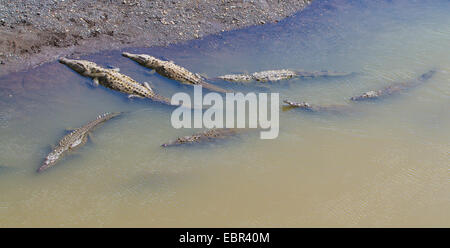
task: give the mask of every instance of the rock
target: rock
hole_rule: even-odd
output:
[[[0,32],[4,42],[0,43],[0,50],[6,54],[14,54],[14,60],[10,57],[2,58],[9,66],[1,70],[0,74],[21,70],[50,61],[56,56],[65,56],[75,51],[79,54],[86,54],[95,52],[101,49],[116,49],[131,46],[137,47],[142,46],[167,45],[180,39],[179,32],[184,37],[198,38],[205,34],[212,34],[249,25],[262,24],[268,20],[278,19],[302,9],[309,0],[269,1],[265,0],[255,1],[222,1],[218,4],[216,0],[204,0],[199,4],[197,0],[174,1],[158,0],[148,1],[144,0],[98,1],[71,1],[41,0],[39,1],[0,1]],[[15,42],[16,48],[11,47],[11,42]],[[36,46],[41,49],[31,49]],[[46,52],[45,56],[42,51]]]

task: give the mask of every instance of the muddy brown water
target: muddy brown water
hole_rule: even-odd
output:
[[[425,84],[383,100],[356,104],[356,111],[349,114],[330,114],[310,113],[294,110],[280,112],[280,134],[276,140],[261,140],[254,133],[244,134],[234,138],[197,147],[193,146],[164,149],[160,145],[182,135],[189,135],[199,130],[171,128],[170,121],[171,109],[159,105],[128,99],[122,95],[103,88],[91,88],[88,81],[61,64],[50,63],[26,72],[12,74],[0,79],[0,165],[8,170],[0,170],[0,227],[109,227],[113,226],[134,227],[264,227],[407,226],[450,226],[450,190],[449,183],[450,145],[450,4],[447,0],[428,3],[404,1],[325,1],[317,0],[302,13],[278,23],[244,29],[174,46],[126,50],[130,52],[141,52],[172,60],[192,70],[212,77],[224,74],[286,68],[312,70],[330,70],[356,72],[355,76],[332,79],[294,79],[260,88],[217,81],[220,86],[244,92],[259,91],[280,92],[280,101],[287,99],[325,105],[349,103],[349,97],[414,78],[431,69],[437,69],[436,75]],[[65,128],[82,126],[101,112],[130,111],[127,115],[106,123],[94,132],[94,139],[74,154],[66,157],[58,165],[42,174],[35,173],[53,144],[64,135]],[[155,74],[120,55],[121,51],[108,51],[84,57],[105,66],[120,67],[122,72],[141,82],[150,81],[163,95],[192,90]]]

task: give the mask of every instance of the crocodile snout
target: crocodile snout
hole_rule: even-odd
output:
[[[65,58],[62,58],[58,59],[59,62],[63,64],[67,64],[69,61],[69,59]]]
[[[138,54],[133,54],[125,52],[123,52],[122,55],[123,56],[131,59],[136,62],[140,64],[146,64],[151,60],[147,59],[151,57],[149,56],[148,58],[142,55]]]
[[[51,166],[51,165],[52,164],[47,161],[45,161],[42,166],[37,169],[38,174],[39,173],[47,169]]]
[[[126,57],[131,57],[132,54],[125,52],[123,52],[122,55]]]
[[[135,60],[140,58],[139,57],[137,54],[133,54],[125,52],[124,53],[123,51],[122,56]]]

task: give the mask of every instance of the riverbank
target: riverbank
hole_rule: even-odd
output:
[[[103,1],[47,0],[42,1],[32,0],[0,1],[0,75],[31,68],[46,62],[52,61],[63,56],[70,56],[75,57],[103,50],[119,49],[127,47],[143,47],[167,45],[193,39],[198,39],[207,35],[245,27],[279,21],[306,7],[313,0],[297,0],[277,1],[273,0],[237,1],[220,1],[211,0],[197,1],[193,0],[181,1],[169,1],[165,0],[149,1],[139,0]]]

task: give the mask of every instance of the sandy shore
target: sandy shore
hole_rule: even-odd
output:
[[[62,56],[78,56],[102,50],[118,49],[126,47],[145,47],[159,45],[166,45],[192,39],[197,39],[207,35],[244,27],[252,25],[260,25],[270,22],[276,22],[306,7],[313,0],[288,0],[284,1],[272,0],[156,0],[149,1],[139,0],[102,0],[98,1],[76,0],[16,0],[14,1],[0,1],[0,75],[31,68],[46,62],[52,61]]]

